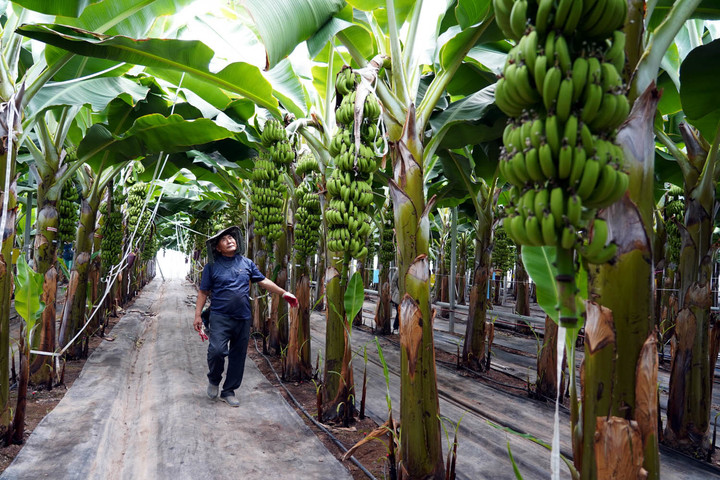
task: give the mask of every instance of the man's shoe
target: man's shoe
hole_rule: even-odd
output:
[[[212,383],[208,383],[207,392],[207,394],[210,399],[214,399],[218,397],[219,391],[219,386],[217,385],[213,385]]]
[[[233,407],[239,407],[240,403],[239,401],[234,394],[230,394],[232,395],[223,396],[220,398],[224,401],[229,405]]]

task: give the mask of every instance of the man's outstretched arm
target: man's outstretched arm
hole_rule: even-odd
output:
[[[286,300],[291,307],[296,307],[298,304],[297,298],[291,293],[285,290],[279,286],[269,279],[265,278],[257,284],[259,285],[269,292],[277,294],[282,296],[282,298]]]

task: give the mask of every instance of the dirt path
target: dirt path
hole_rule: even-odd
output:
[[[0,479],[46,478],[71,479],[197,479],[252,478],[295,479],[300,475],[304,478],[350,478],[348,472],[324,447],[250,361],[246,363],[245,380],[237,394],[242,403],[240,409],[206,398],[206,346],[192,329],[194,289],[186,282],[156,278],[141,294],[111,334],[116,341],[102,343],[88,360],[82,373],[60,403],[37,427],[21,452]]]

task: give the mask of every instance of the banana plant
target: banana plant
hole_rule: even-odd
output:
[[[720,134],[717,125],[720,118],[717,108],[702,99],[697,92],[711,81],[713,70],[704,66],[709,58],[714,58],[720,47],[720,40],[716,39],[704,45],[699,41],[703,35],[697,35],[696,46],[689,52],[679,68],[680,99],[687,121],[678,125],[685,153],[671,138],[664,130],[656,129],[658,137],[677,163],[683,177],[684,219],[678,226],[681,230],[682,245],[680,251],[678,267],[679,279],[679,310],[674,331],[678,343],[673,357],[668,404],[668,418],[664,438],[665,444],[700,457],[706,457],[710,442],[710,403],[714,365],[720,343],[720,329],[712,326],[710,307],[712,303],[710,284],[712,272],[714,218],[717,207],[716,186],[720,176],[718,153]]]
[[[24,440],[24,429],[29,371],[29,363],[30,347],[37,324],[44,310],[45,306],[41,299],[44,280],[43,275],[34,272],[25,260],[24,255],[19,255],[17,263],[17,274],[14,279],[15,287],[15,300],[14,305],[17,312],[23,320],[19,345],[20,371],[18,382],[17,404],[14,415],[12,426],[6,433],[5,444],[14,443],[21,444]]]

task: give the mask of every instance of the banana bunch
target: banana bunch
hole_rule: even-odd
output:
[[[145,238],[143,238],[143,230],[145,236],[149,236],[150,228],[145,229],[150,221],[152,208],[149,204],[143,211],[143,207],[148,191],[148,186],[143,182],[136,182],[128,188],[126,205],[127,227],[126,231],[128,236],[135,232],[133,239],[133,247],[141,245]]]
[[[362,259],[369,255],[366,241],[371,229],[369,206],[373,202],[372,183],[373,174],[378,167],[379,159],[376,152],[385,141],[379,133],[378,125],[381,109],[380,103],[374,93],[368,91],[361,106],[357,104],[359,100],[357,87],[360,83],[360,77],[349,68],[345,68],[337,75],[336,88],[339,94],[343,97],[336,112],[336,118],[340,128],[329,145],[329,152],[333,157],[335,168],[325,182],[329,198],[328,206],[325,211],[325,217],[328,227],[328,246],[331,251],[349,253],[353,258]],[[358,121],[359,138],[357,142],[355,136],[355,125]]]
[[[112,203],[112,208],[110,212],[107,211],[107,201],[101,205],[101,211],[104,221],[100,231],[102,236],[101,243],[101,253],[102,269],[105,273],[114,265],[119,262],[122,249],[124,231],[123,226],[123,217],[121,207],[125,202],[126,198],[121,189],[117,189],[113,192]]]
[[[604,39],[614,31],[623,27],[628,8],[626,0],[493,0],[496,22],[505,36],[517,41],[525,34],[530,25],[543,35],[552,30],[560,31],[565,35],[570,35],[577,31],[581,32],[584,39]]]
[[[505,229],[512,240],[525,245],[554,245],[567,249],[578,248],[590,262],[603,262],[615,255],[615,246],[607,243],[607,225],[601,220],[592,221],[596,210],[618,201],[627,190],[629,179],[623,168],[623,151],[614,141],[616,129],[625,121],[630,109],[623,82],[625,34],[617,29],[623,26],[627,10],[624,0],[493,0],[497,24],[507,36],[516,40],[516,44],[510,51],[495,90],[496,105],[511,118],[504,130],[499,172],[512,185],[510,205],[506,208]]]
[[[321,211],[320,200],[315,175],[312,174],[304,180],[296,190],[296,195],[298,206],[296,213],[295,242],[295,247],[300,254],[301,260],[299,262],[304,264],[304,260],[309,256],[314,255],[317,251],[319,241],[321,221]]]
[[[309,174],[316,172],[320,173],[319,165],[317,160],[313,154],[306,153],[301,155],[298,161],[297,165],[295,169],[295,173],[300,177],[304,177]]]
[[[58,208],[58,236],[61,242],[70,243],[75,241],[79,217],[79,196],[78,191],[71,179],[63,186],[61,197]]]
[[[285,218],[283,207],[285,203],[287,189],[282,180],[282,176],[287,170],[288,165],[295,159],[295,153],[289,140],[285,129],[279,121],[272,119],[265,124],[261,137],[261,141],[267,150],[261,153],[255,163],[252,175],[251,194],[252,212],[255,223],[255,235],[265,236],[271,244],[281,237],[283,233],[282,224]],[[272,253],[272,247],[267,250]]]
[[[156,255],[159,248],[160,244],[156,231],[155,226],[151,227],[153,233],[149,237],[146,241],[143,248],[141,255],[141,259],[146,262],[154,258]]]
[[[385,266],[389,266],[391,262],[395,260],[396,247],[394,241],[393,222],[390,220],[384,223],[380,239],[379,258],[379,263]]]

